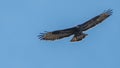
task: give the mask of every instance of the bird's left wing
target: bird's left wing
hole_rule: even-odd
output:
[[[107,18],[112,14],[112,10],[110,9],[108,9],[108,10],[99,15],[98,15],[84,23],[80,25],[77,25],[81,27],[83,31],[89,30],[88,29],[93,27],[100,23]]]

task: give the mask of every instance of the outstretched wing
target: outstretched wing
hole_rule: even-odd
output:
[[[108,9],[108,10],[97,16],[91,19],[84,23],[80,25],[77,25],[83,28],[81,29],[84,31],[88,30],[88,29],[93,27],[100,23],[107,18],[112,14],[112,10],[110,9]]]
[[[75,32],[76,28],[74,27],[72,28],[70,28],[62,30],[58,30],[51,32],[42,33],[39,35],[39,39],[44,40],[54,40],[59,39],[70,36],[71,35]]]

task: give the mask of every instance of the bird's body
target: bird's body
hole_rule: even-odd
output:
[[[74,35],[74,36],[71,40],[71,42],[74,42],[79,41],[86,37],[88,35],[82,32],[85,31],[95,26],[100,23],[107,18],[112,14],[112,10],[106,10],[108,11],[104,12],[103,13],[96,16],[84,23],[71,28],[60,30],[58,30],[50,32],[42,33],[43,34],[39,35],[39,39],[44,40],[55,40],[60,39],[66,37],[70,37],[68,36]]]

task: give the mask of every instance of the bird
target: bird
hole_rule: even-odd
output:
[[[69,28],[61,30],[57,30],[48,32],[47,31],[43,33],[40,33],[38,36],[40,40],[51,40],[52,41],[60,39],[71,36],[72,34],[73,36],[73,38],[69,41],[71,42],[75,42],[83,40],[87,35],[88,37],[88,34],[84,33],[84,32],[93,27],[97,25],[102,22],[110,16],[111,16],[113,12],[112,9],[108,9],[106,10],[100,14],[95,16],[96,17],[94,17],[87,21],[82,24]]]

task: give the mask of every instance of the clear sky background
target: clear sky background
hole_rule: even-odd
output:
[[[120,68],[120,0],[0,0],[0,68]],[[41,32],[47,31],[51,31],[61,29],[72,27],[82,23],[101,13],[105,10],[109,9],[109,8],[113,9],[113,15],[106,20],[105,21],[94,28],[87,31],[88,36],[83,40],[79,42],[75,42],[73,43],[69,42],[72,37],[73,36],[70,37],[55,41],[51,42],[52,41],[40,41],[37,36]]]

